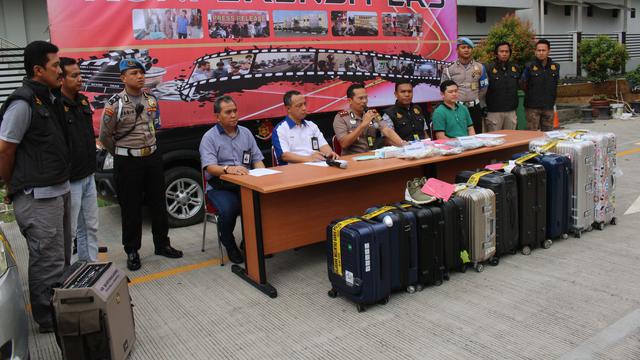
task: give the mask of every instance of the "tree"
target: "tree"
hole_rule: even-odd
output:
[[[607,80],[612,73],[620,73],[624,67],[625,61],[630,58],[624,46],[616,41],[604,35],[601,35],[594,39],[586,39],[581,42],[578,49],[583,69],[587,71],[589,78],[596,82],[603,82]]]
[[[486,38],[482,39],[478,45],[474,50],[474,58],[483,63],[487,63],[492,62],[495,58],[495,46],[501,42],[510,42],[512,50],[511,61],[517,64],[522,68],[526,62],[533,58],[535,49],[535,34],[529,21],[524,21],[514,15],[507,15],[491,28]]]

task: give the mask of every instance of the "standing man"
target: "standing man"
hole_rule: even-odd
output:
[[[305,119],[307,114],[305,97],[299,91],[293,90],[286,92],[283,98],[284,105],[287,111],[287,116],[273,129],[272,141],[276,156],[280,165],[285,165],[288,163],[295,163],[321,161],[328,159],[337,159],[338,156],[327,143],[323,135],[316,124]]]
[[[469,113],[468,108],[461,104],[457,101],[459,92],[457,84],[451,80],[446,80],[440,86],[441,94],[443,98],[443,103],[436,108],[433,114],[433,129],[435,133],[436,139],[446,139],[464,136],[475,135],[474,126],[473,122]]]
[[[548,131],[553,130],[554,105],[556,100],[557,88],[559,78],[560,66],[549,57],[550,47],[549,41],[545,39],[541,39],[536,44],[535,54],[536,60],[526,64],[522,76],[522,87],[526,91],[525,100],[525,105],[527,126],[527,130],[537,130]]]
[[[126,87],[123,91],[113,96],[105,107],[100,130],[100,140],[103,145],[114,157],[114,174],[121,211],[122,229],[122,241],[127,257],[127,266],[129,270],[136,271],[142,266],[138,252],[141,246],[142,206],[145,198],[152,217],[152,229],[155,254],[171,258],[179,258],[183,256],[182,252],[171,247],[168,235],[168,223],[164,192],[165,188],[162,158],[157,152],[155,129],[160,125],[160,115],[157,100],[153,95],[143,92],[145,77],[145,68],[137,59],[124,59],[119,62],[120,78]]]
[[[457,40],[457,48],[458,60],[444,69],[442,76],[442,82],[452,80],[459,85],[459,101],[468,109],[473,121],[475,132],[482,133],[482,112],[481,101],[484,102],[488,84],[486,70],[482,64],[472,59],[472,52],[475,44],[468,38],[462,37]]]
[[[182,9],[181,14],[177,19],[176,21],[177,27],[177,31],[178,39],[187,39],[188,31],[188,27],[189,21],[187,17],[187,11]]]
[[[396,104],[384,110],[383,119],[389,128],[395,132],[403,141],[411,141],[423,139],[430,137],[428,124],[424,114],[418,105],[412,103],[413,97],[413,86],[412,82],[400,80],[395,85],[395,89],[394,94],[396,98]],[[392,140],[392,144],[396,145]]]
[[[98,225],[97,193],[94,175],[96,168],[96,157],[95,153],[96,145],[92,116],[93,112],[86,96],[79,92],[83,83],[81,72],[76,60],[69,58],[63,57],[59,60],[62,71],[62,87],[61,87],[64,118],[69,127],[69,138],[72,150],[71,155],[71,205],[70,210],[71,238],[76,239],[78,259],[80,261],[97,261],[98,243],[97,237]]]
[[[243,263],[243,257],[236,244],[233,233],[237,218],[241,213],[241,204],[238,186],[224,181],[219,178],[222,174],[247,175],[252,168],[264,168],[263,156],[250,130],[238,125],[238,112],[234,99],[229,96],[221,96],[214,101],[214,112],[219,122],[204,134],[199,147],[202,167],[205,171],[207,182],[207,196],[219,212],[218,226],[220,235],[220,240],[226,248],[229,259],[234,263]]]
[[[380,121],[380,116],[376,110],[367,108],[368,98],[364,85],[359,83],[351,85],[347,90],[347,96],[349,104],[349,109],[340,112],[335,116],[333,124],[334,131],[342,149],[342,154],[346,155],[370,151],[376,148],[376,140],[378,131],[389,140],[392,145],[402,146],[404,142],[384,121]]]
[[[61,69],[57,46],[45,41],[34,41],[26,46],[24,53],[24,65],[26,76],[21,87],[11,94],[0,109],[0,175],[7,189],[6,202],[13,201],[15,217],[21,232],[27,242],[29,253],[29,266],[28,270],[29,290],[32,313],[41,333],[53,332],[53,323],[50,305],[53,285],[59,280],[70,260],[71,241],[69,220],[70,160],[67,130],[58,97],[53,95],[60,86]]]
[[[521,74],[520,70],[516,64],[510,62],[511,50],[511,45],[507,42],[501,42],[495,46],[495,52],[496,58],[493,63],[486,65],[489,81],[486,97],[487,109],[487,116],[485,120],[485,131],[490,132],[500,130],[515,130],[517,125],[517,119],[516,110],[518,106],[518,95],[517,93]]]

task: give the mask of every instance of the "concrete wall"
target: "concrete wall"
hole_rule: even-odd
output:
[[[485,23],[476,23],[476,7],[472,6],[458,6],[458,34],[473,35],[487,34],[490,28],[502,18],[509,13],[513,13],[515,9],[509,8],[487,7],[487,15]]]
[[[50,38],[48,28],[48,20],[46,4],[46,0],[0,0],[0,37],[9,41],[19,46],[25,46],[28,42],[36,40],[47,40]]]

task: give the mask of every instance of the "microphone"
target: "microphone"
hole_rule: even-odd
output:
[[[144,109],[144,105],[140,104],[137,104],[135,108],[136,118],[136,119],[140,116]]]
[[[339,161],[328,159],[326,159],[326,164],[330,166],[342,169],[346,169],[347,167],[347,162],[345,161]]]
[[[373,110],[375,112],[375,116],[373,121],[372,122],[372,126],[374,126],[377,130],[379,127],[379,122],[382,121],[382,118],[380,114],[374,109],[369,109],[366,105],[363,111],[363,114],[367,113],[369,110]]]

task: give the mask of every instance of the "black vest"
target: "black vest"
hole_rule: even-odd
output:
[[[487,112],[507,112],[516,110],[518,106],[518,97],[517,92],[521,73],[518,67],[508,61],[504,66],[497,62],[485,65],[489,79],[489,86],[486,94]]]
[[[384,110],[384,112],[393,122],[395,132],[399,135],[399,137],[406,141],[411,141],[416,140],[416,134],[419,139],[424,139],[426,118],[425,115],[418,105],[411,104],[409,109],[396,103],[396,104]]]
[[[63,97],[64,115],[69,128],[69,138],[71,149],[71,173],[70,180],[73,181],[79,180],[88,176],[95,172],[96,168],[96,146],[95,135],[92,116],[93,112],[86,96],[78,93],[74,100]]]
[[[17,146],[11,184],[11,195],[26,188],[50,186],[62,183],[69,179],[70,171],[69,150],[67,142],[66,125],[61,119],[61,109],[58,103],[51,102],[49,89],[44,85],[32,80],[25,79],[22,86],[9,96],[0,110],[0,123],[10,103],[15,100],[23,100],[29,102],[31,109],[31,123],[21,142]]]
[[[527,86],[525,100],[525,108],[553,109],[556,99],[558,80],[559,82],[559,65],[548,58],[547,67],[543,67],[540,61],[536,60],[527,64],[525,71],[528,71]]]

